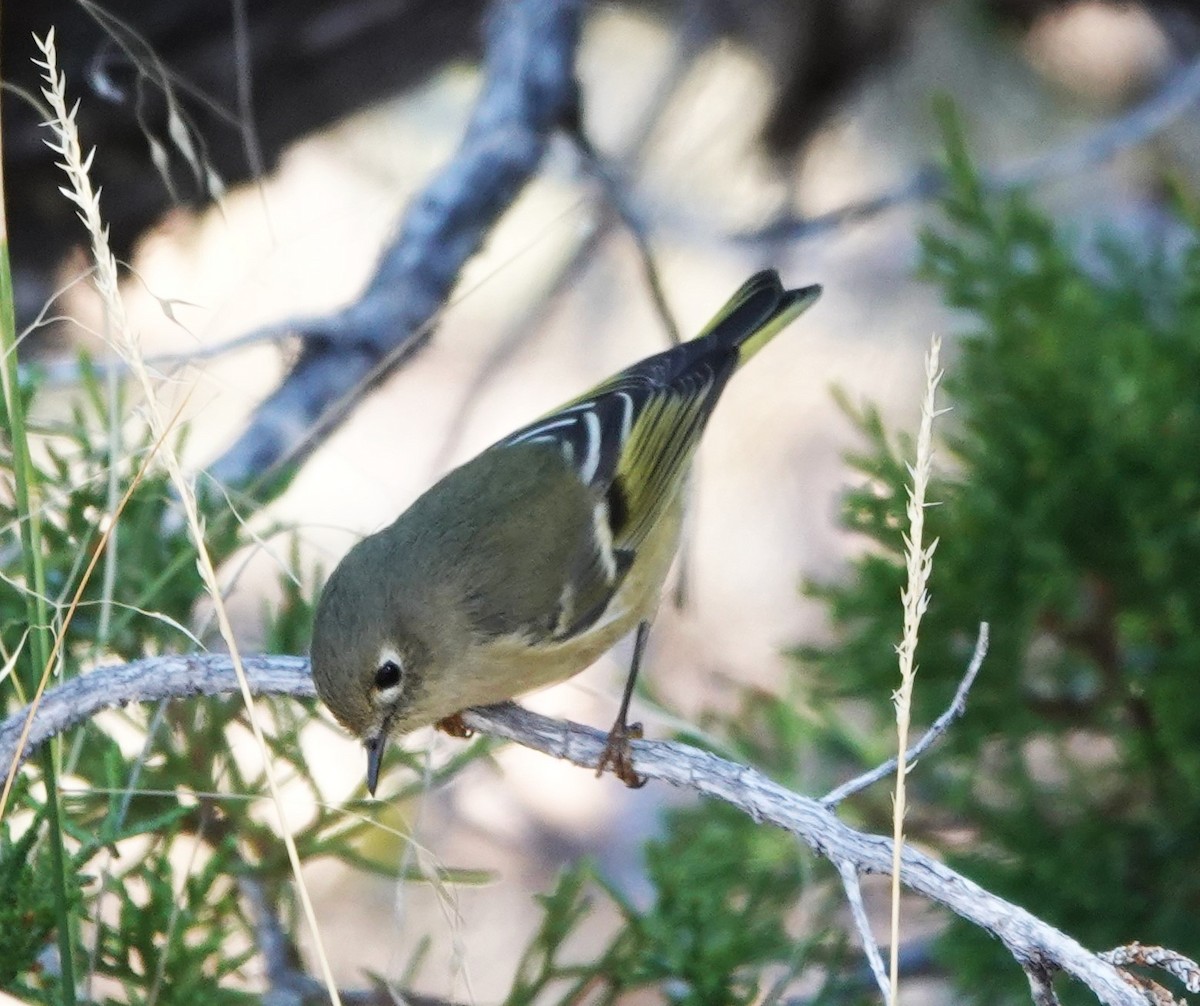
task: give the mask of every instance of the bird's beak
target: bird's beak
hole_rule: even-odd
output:
[[[378,781],[387,739],[386,732],[381,732],[377,735],[366,739],[365,744],[368,758],[367,779],[367,787],[370,795],[374,796]]]

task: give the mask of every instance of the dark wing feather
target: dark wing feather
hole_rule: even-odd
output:
[[[609,378],[585,394],[501,440],[491,450],[537,444],[557,450],[582,483],[595,494],[598,522],[594,554],[581,557],[570,592],[576,606],[563,630],[569,636],[593,625],[614,595],[637,550],[680,489],[696,445],[728,379],[743,361],[816,298],[816,288],[785,292],[775,272],[761,272],[744,284],[696,339],[647,358]]]

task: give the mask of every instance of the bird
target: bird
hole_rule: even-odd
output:
[[[709,418],[731,375],[820,296],[819,285],[787,290],[774,270],[763,270],[745,282],[696,337],[634,363],[573,400],[506,436],[437,481],[390,525],[356,543],[334,569],[315,608],[310,655],[315,690],[338,722],[366,745],[368,792],[375,794],[388,738],[431,724],[458,736],[469,736],[460,714],[467,709],[498,703],[568,678],[583,670],[636,629],[634,653],[620,708],[596,774],[610,767],[630,787],[645,782],[632,769],[628,741],[641,736],[641,726],[625,722],[650,627],[679,542],[690,462]]]

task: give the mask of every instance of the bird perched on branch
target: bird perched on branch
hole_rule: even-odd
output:
[[[505,700],[580,673],[636,627],[637,637],[630,675],[599,771],[610,766],[627,785],[641,785],[629,762],[628,739],[640,736],[640,726],[626,724],[627,711],[647,635],[679,539],[686,472],[709,416],[733,372],[819,297],[818,285],[785,291],[775,271],[763,271],[746,281],[697,338],[646,358],[560,408],[507,436],[440,480],[388,527],[362,540],[343,558],[324,588],[315,615],[310,661],[317,692],[341,724],[364,741],[368,754],[368,789],[374,794],[388,736],[432,724],[464,736],[460,711]]]

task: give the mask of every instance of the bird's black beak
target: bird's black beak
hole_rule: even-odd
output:
[[[374,797],[378,781],[387,739],[386,733],[382,732],[376,736],[366,739],[365,744],[368,758],[367,779],[367,786],[369,794]]]

